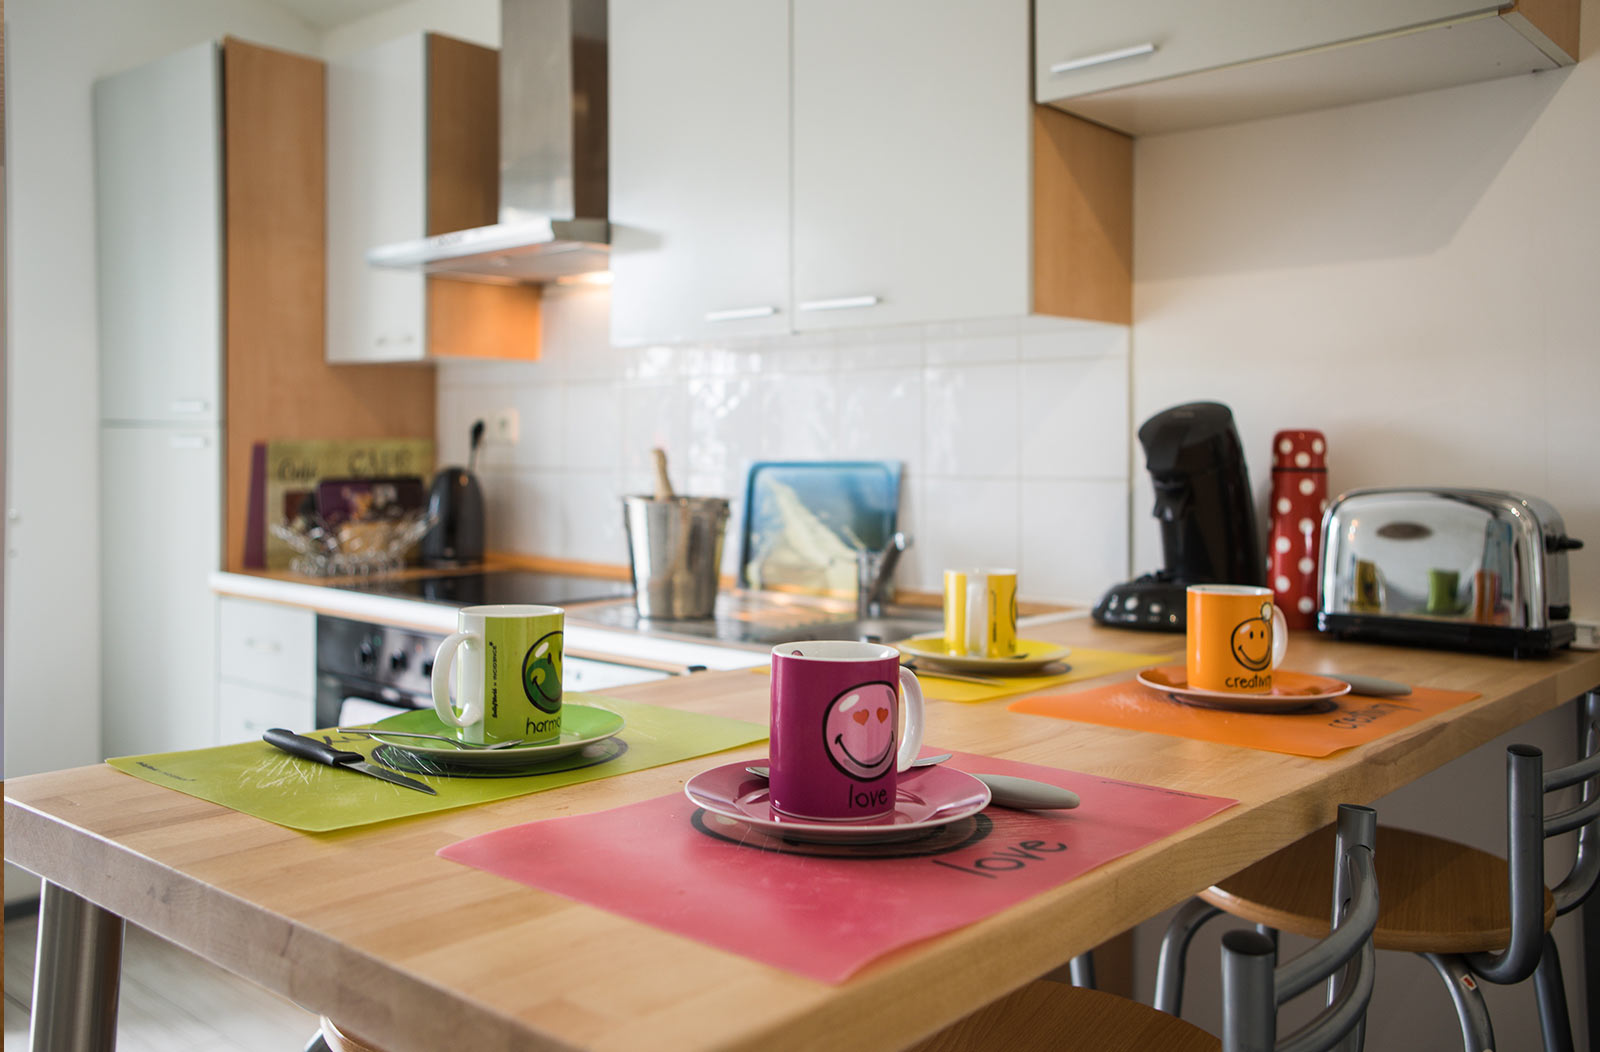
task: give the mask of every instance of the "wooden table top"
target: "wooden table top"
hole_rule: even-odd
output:
[[[1542,662],[1333,642],[1297,633],[1288,664],[1307,671],[1364,673],[1414,684],[1481,692],[1482,698],[1362,747],[1312,759],[1010,713],[1003,701],[972,704],[928,702],[929,744],[1237,799],[1240,805],[983,921],[890,955],[838,987],[827,985],[436,857],[435,850],[461,839],[534,819],[591,812],[680,791],[687,778],[712,765],[766,754],[764,745],[514,799],[329,834],[305,835],[98,766],[16,778],[6,785],[5,857],[396,1052],[432,1052],[440,1048],[879,1049],[906,1046],[1333,819],[1338,802],[1368,802],[1600,684],[1600,653],[1568,651]],[[765,722],[768,678],[745,671],[701,674],[609,692],[619,696]],[[1182,637],[1115,631],[1075,621],[1029,628],[1029,636],[1073,645],[1164,654],[1181,650]]]

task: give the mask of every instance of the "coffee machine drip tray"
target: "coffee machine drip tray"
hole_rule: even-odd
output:
[[[1177,580],[1163,570],[1112,587],[1101,599],[1092,612],[1095,621],[1108,626],[1157,631],[1184,632],[1186,628],[1186,590],[1188,582]]]

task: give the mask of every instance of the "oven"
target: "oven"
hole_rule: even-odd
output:
[[[322,728],[365,724],[412,709],[433,708],[431,681],[434,655],[445,634],[437,634],[324,615],[317,616],[316,657],[316,725]],[[671,677],[669,672],[567,655],[563,661],[563,692],[595,691]]]

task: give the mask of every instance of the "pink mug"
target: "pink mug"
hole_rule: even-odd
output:
[[[920,751],[923,737],[923,696],[914,673],[901,667],[899,651],[887,645],[842,641],[813,641],[782,644],[773,648],[771,687],[770,800],[774,810],[793,818],[828,821],[868,821],[894,813],[898,773],[907,769]],[[905,699],[905,726],[902,734],[899,703],[902,691]]]

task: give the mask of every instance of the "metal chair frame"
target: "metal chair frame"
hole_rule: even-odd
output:
[[[1376,813],[1368,807],[1340,805],[1338,821],[1331,934],[1288,962],[1278,965],[1276,941],[1260,932],[1244,929],[1230,931],[1222,938],[1223,1052],[1323,1052],[1335,1048],[1359,1052],[1364,1042],[1364,1017],[1374,986],[1375,957],[1371,940],[1379,914],[1379,892],[1372,853],[1376,834]],[[1282,1004],[1325,981],[1328,985],[1327,1006],[1304,1026],[1279,1040],[1277,1033],[1277,1010]]]
[[[1573,1042],[1557,947],[1544,925],[1544,840],[1577,830],[1577,852],[1571,869],[1552,890],[1558,917],[1580,907],[1600,879],[1600,786],[1593,781],[1600,772],[1600,691],[1590,691],[1578,699],[1581,760],[1561,768],[1545,772],[1540,749],[1516,744],[1507,749],[1507,820],[1509,893],[1511,916],[1509,943],[1500,953],[1420,954],[1439,972],[1451,995],[1467,1052],[1495,1049],[1492,1026],[1476,978],[1503,985],[1534,979],[1545,1052],[1573,1052]],[[1179,909],[1163,938],[1158,965],[1155,1007],[1170,1014],[1180,1015],[1186,953],[1197,930],[1223,910],[1195,898]],[[1546,814],[1544,794],[1582,784],[1580,803],[1554,814]]]

